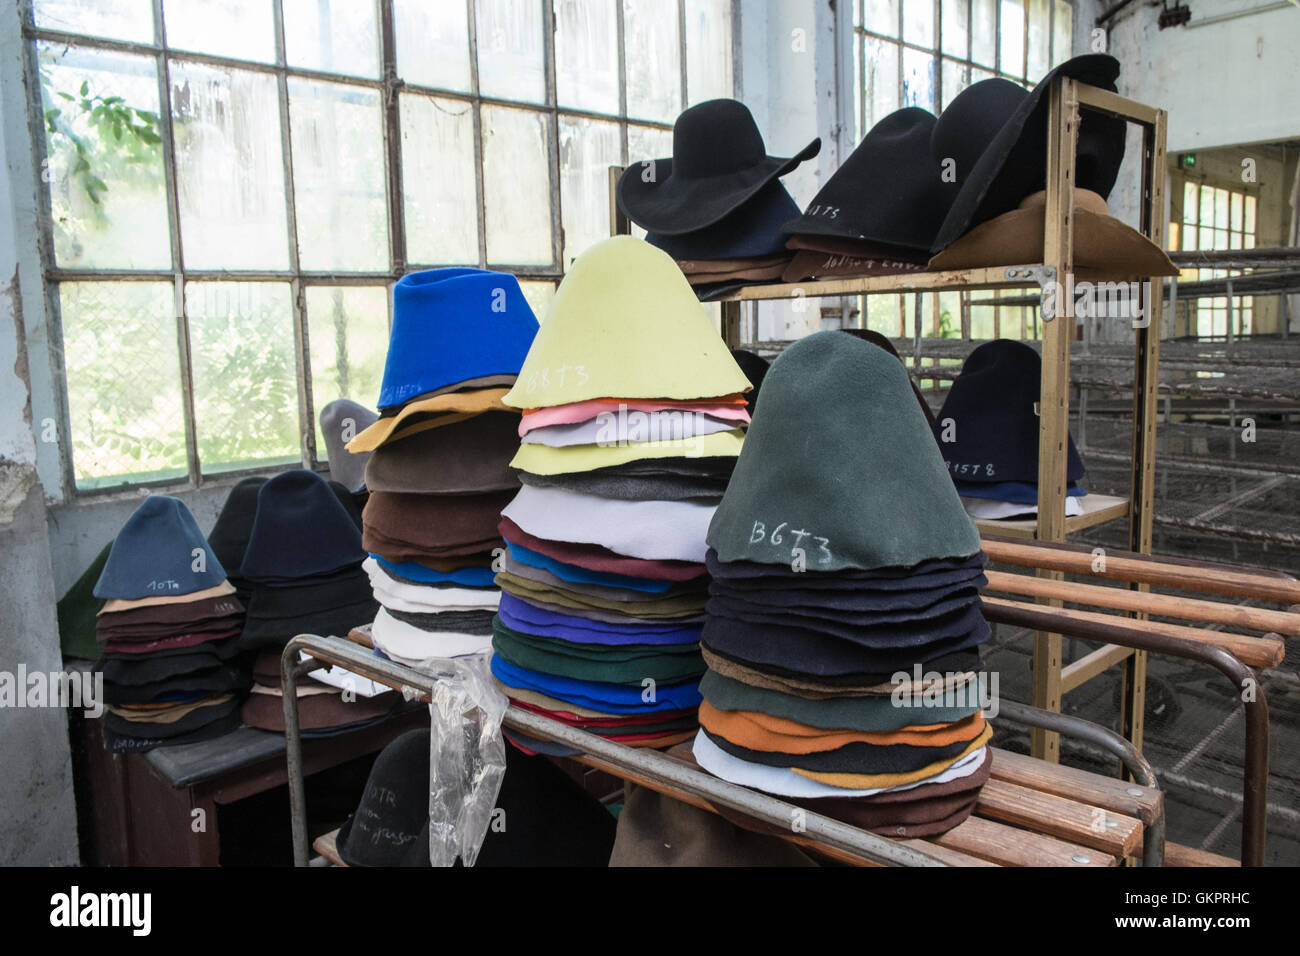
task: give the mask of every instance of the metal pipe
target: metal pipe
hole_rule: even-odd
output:
[[[920,850],[793,806],[775,798],[727,782],[654,751],[630,748],[512,706],[506,713],[506,725],[580,749],[618,768],[664,780],[685,792],[782,827],[789,826],[798,811],[805,835],[826,845],[882,864],[912,866],[947,866],[945,862]],[[308,854],[300,741],[294,693],[294,668],[313,669],[313,665],[294,665],[297,652],[301,650],[320,661],[326,661],[407,691],[430,694],[437,679],[373,655],[364,648],[339,639],[300,634],[287,644],[281,659],[286,725],[286,750],[290,780],[290,801],[296,866],[306,866]]]
[[[1182,639],[1142,632],[1132,628],[1047,614],[1033,606],[1008,602],[997,607],[986,606],[983,613],[987,620],[1040,631],[1051,630],[1102,643],[1115,644],[1205,663],[1217,669],[1232,681],[1243,701],[1246,717],[1246,749],[1243,773],[1243,821],[1241,845],[1242,866],[1264,866],[1269,730],[1265,690],[1252,670],[1222,649]]]
[[[1033,727],[1038,727],[1076,738],[1104,749],[1117,757],[1140,786],[1155,790],[1160,789],[1153,768],[1137,749],[1121,734],[1086,720],[1013,701],[1005,700],[999,702],[1000,714],[1018,723]],[[1155,819],[1144,823],[1143,867],[1157,867],[1164,865],[1166,822],[1163,803]]]

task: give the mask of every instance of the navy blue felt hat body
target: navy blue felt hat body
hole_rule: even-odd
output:
[[[220,585],[226,578],[225,570],[206,540],[189,509],[178,498],[150,494],[129,518],[115,539],[106,563],[93,591],[95,597],[102,599],[138,599],[163,595],[183,595]]]
[[[972,483],[1028,482],[1036,486],[1038,481],[1039,418],[1034,408],[1040,397],[1041,358],[1035,350],[1022,342],[1000,339],[983,344],[969,354],[937,417],[935,432],[943,458],[954,481]],[[1084,467],[1071,438],[1068,443],[1067,480],[1074,483],[1084,476]]]
[[[381,409],[401,405],[417,396],[474,378],[518,374],[539,325],[514,275],[471,268],[449,268],[410,273],[394,285],[392,330],[378,404]]]
[[[786,253],[785,244],[789,236],[784,225],[799,214],[799,208],[782,184],[774,179],[738,208],[714,224],[689,233],[666,235],[651,232],[646,234],[646,241],[665,251],[676,260],[716,260],[761,257]]]
[[[259,490],[257,510],[239,575],[251,581],[275,584],[326,574],[351,566],[359,566],[366,556],[361,544],[361,533],[327,481],[315,472],[300,469],[283,473],[265,482]]]

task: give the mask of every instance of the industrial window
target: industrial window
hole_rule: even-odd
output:
[[[33,118],[45,131],[37,147],[46,205],[42,255],[67,398],[61,433],[66,487],[85,491],[138,483],[196,483],[204,476],[325,460],[316,414],[331,399],[347,396],[369,406],[376,397],[387,343],[389,282],[410,269],[464,264],[515,271],[539,312],[571,259],[610,230],[606,167],[640,156],[671,154],[671,122],[689,103],[732,94],[732,9],[726,0],[29,0],[25,23]]]
[[[1169,248],[1183,251],[1252,249],[1256,246],[1256,195],[1187,179],[1183,185],[1181,221],[1171,223]],[[1198,338],[1226,340],[1230,316],[1234,337],[1251,334],[1253,329],[1253,296],[1233,296],[1230,311],[1228,296],[1195,299],[1191,304],[1188,334]],[[1180,279],[1184,281],[1218,279],[1244,274],[1240,269],[1189,268],[1181,270]]]

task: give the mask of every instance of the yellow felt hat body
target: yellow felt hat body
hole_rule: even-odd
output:
[[[557,290],[515,384],[502,401],[517,408],[543,408],[606,397],[693,399],[747,392],[751,387],[678,267],[666,253],[639,239],[622,235],[599,242],[580,255]]]

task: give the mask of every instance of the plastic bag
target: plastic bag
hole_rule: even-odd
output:
[[[490,823],[506,766],[505,744],[500,727],[509,703],[491,678],[488,653],[458,658],[423,661],[417,669],[437,679],[431,696],[430,811],[430,862],[433,867],[451,867],[458,855],[466,867],[474,864]]]

